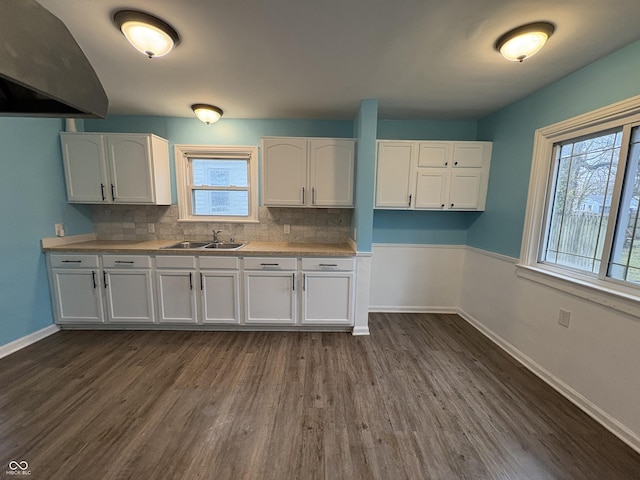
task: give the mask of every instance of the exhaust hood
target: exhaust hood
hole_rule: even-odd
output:
[[[0,20],[0,116],[66,117],[81,118],[103,118],[107,115],[108,98],[95,72],[77,43],[64,24],[56,17],[34,0],[2,0],[2,14]]]

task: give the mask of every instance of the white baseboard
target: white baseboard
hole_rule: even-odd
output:
[[[352,331],[352,335],[356,336],[365,335],[370,335],[370,332],[368,326],[355,326]]]
[[[0,346],[0,358],[7,356],[40,340],[60,331],[60,327],[56,325],[51,325],[4,345]]]
[[[489,329],[462,309],[457,309],[457,313],[465,320],[522,365],[595,420],[633,449],[640,453],[640,437],[578,392],[552,374],[515,347]]]
[[[432,313],[453,314],[457,314],[459,310],[457,308],[453,307],[425,306],[384,306],[374,305],[369,307],[369,312],[372,313]]]

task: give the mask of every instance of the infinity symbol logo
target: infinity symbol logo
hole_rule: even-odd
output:
[[[14,470],[28,470],[28,466],[29,466],[27,461],[23,461],[19,462],[15,461],[10,461],[8,465],[9,469]]]

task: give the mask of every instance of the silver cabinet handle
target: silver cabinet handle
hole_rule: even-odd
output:
[[[314,206],[316,202],[315,187],[312,187],[312,203]]]
[[[189,275],[190,290],[193,290],[193,285],[192,272],[190,272]]]
[[[260,265],[264,267],[269,266],[279,266],[279,263],[261,263]]]
[[[62,260],[62,263],[82,263],[82,260]]]
[[[295,273],[293,273],[292,276],[292,291],[295,291]]]
[[[320,263],[319,266],[322,267],[336,267],[339,265],[335,264],[328,264]]]
[[[200,289],[202,292],[203,288],[203,275],[204,274],[200,273]]]
[[[92,271],[92,278],[93,288],[96,289],[97,287],[95,272],[96,271]]]
[[[107,279],[107,275],[105,271],[103,271],[103,280],[104,288],[107,288],[108,286]]]
[[[103,200],[104,202],[106,198],[105,197],[104,185],[102,182],[100,185],[101,191],[102,202]]]
[[[111,184],[111,192],[112,198],[114,201],[116,197],[115,196],[115,188],[114,184]]]
[[[136,262],[132,261],[119,261],[117,260],[113,263],[120,264],[133,264]]]
[[[411,207],[412,199],[412,194],[409,194],[408,206]]]
[[[304,186],[300,189],[302,189],[302,205],[306,204],[305,203],[305,188]]]

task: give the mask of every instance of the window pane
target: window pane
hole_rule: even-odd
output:
[[[192,186],[204,186],[227,187],[233,186],[238,187],[248,187],[248,160],[210,159],[192,159],[192,172],[193,176],[192,181]]]
[[[249,216],[249,204],[248,191],[228,191],[206,190],[193,190],[192,204],[193,208],[193,215],[198,215],[239,216]]]
[[[599,268],[611,203],[612,193],[620,147],[621,131],[560,145],[557,161],[556,185],[551,195],[552,202],[546,236],[546,248],[542,256],[544,261],[595,273]]]
[[[640,195],[640,139],[639,128],[635,127],[632,132],[624,184],[619,210],[608,275],[617,279],[640,283],[640,225],[638,225],[638,207]]]

